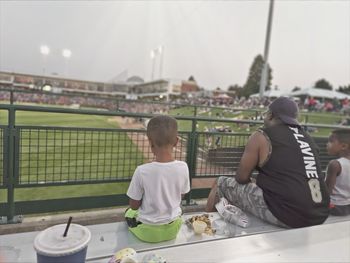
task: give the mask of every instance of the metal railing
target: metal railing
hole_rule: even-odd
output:
[[[122,112],[90,110],[77,110],[62,108],[9,105],[0,105],[0,110],[7,111],[7,125],[0,125],[0,149],[1,153],[0,178],[0,191],[6,191],[6,198],[0,204],[0,215],[9,223],[17,221],[16,215],[21,214],[38,213],[84,209],[102,207],[108,207],[127,204],[126,189],[117,194],[105,194],[94,196],[86,195],[72,197],[46,198],[42,200],[16,200],[15,191],[22,189],[55,186],[108,184],[129,182],[136,167],[153,159],[144,129],[98,128],[50,126],[35,126],[21,125],[17,123],[17,112],[35,112],[107,116],[122,116],[126,118],[140,119],[151,118],[153,114],[139,114]],[[260,121],[226,119],[222,118],[218,119],[188,116],[173,116],[181,121],[191,122],[191,129],[179,132],[180,140],[175,152],[175,159],[186,161],[189,167],[191,183],[195,179],[213,178],[224,175],[231,176],[236,172],[249,133],[220,132],[202,132],[197,130],[197,123],[212,121],[226,123],[260,125]],[[208,186],[197,189],[193,188],[186,198],[188,204],[192,198],[206,197],[208,193]],[[326,138],[316,138],[321,150],[321,156],[323,170],[330,159],[325,151]]]

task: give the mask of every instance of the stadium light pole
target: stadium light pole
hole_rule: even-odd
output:
[[[68,49],[63,49],[62,51],[62,55],[65,59],[65,64],[64,71],[65,77],[68,77],[68,61],[70,58],[72,54],[72,51]]]
[[[158,51],[160,55],[159,71],[159,77],[161,80],[162,76],[163,65],[164,57],[164,46],[162,45],[160,45],[158,49]]]
[[[43,56],[43,73],[44,77],[46,73],[46,59],[47,57],[50,53],[50,48],[46,45],[41,45],[40,48],[40,52]]]
[[[155,80],[154,79],[155,63],[156,61],[157,49],[152,49],[150,53],[150,56],[152,60],[151,78],[151,81]]]
[[[159,78],[163,77],[162,76],[163,60],[164,51],[164,47],[161,45],[156,48],[151,50],[150,55],[150,56],[152,60],[151,80],[153,81],[154,80],[154,76],[156,63],[157,56],[160,55],[159,66]]]
[[[268,23],[267,28],[265,41],[264,56],[264,62],[263,67],[261,72],[261,76],[259,92],[259,97],[262,98],[264,93],[267,81],[268,60],[269,47],[271,32],[272,22],[273,12],[274,0],[270,0],[269,11],[268,19]]]
[[[46,70],[46,61],[47,57],[50,53],[50,48],[46,45],[41,45],[40,48],[40,53],[42,54],[43,60],[43,79],[42,88],[46,83],[46,78],[45,80]]]

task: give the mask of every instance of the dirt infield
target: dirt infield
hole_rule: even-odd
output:
[[[115,122],[117,122],[120,127],[124,129],[141,129],[145,128],[143,124],[142,123],[135,120],[135,118],[132,118],[124,117],[117,116],[109,119],[108,120],[108,121]]]
[[[140,140],[140,136],[138,136],[134,133],[130,132],[129,131],[128,136],[134,143],[134,144],[138,146],[139,151],[143,152],[144,155],[148,161],[153,161],[153,156],[150,150],[149,143],[147,137],[143,135],[143,140]],[[144,124],[132,118],[114,117],[109,120],[117,122],[120,127],[124,129],[145,129]],[[215,178],[193,178],[192,181],[192,188],[198,189],[203,188],[210,188],[214,182]],[[206,163],[204,159],[199,162],[204,162],[205,169],[201,168],[201,172],[210,171],[214,168]],[[177,149],[185,149],[183,144],[184,142],[180,140]],[[186,157],[186,152],[180,155],[185,159]],[[182,160],[185,161],[187,160]]]

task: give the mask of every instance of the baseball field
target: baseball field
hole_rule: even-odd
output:
[[[128,135],[121,136],[116,139],[105,135],[103,144],[94,145],[94,135],[85,134],[83,139],[78,134],[66,133],[60,135],[63,142],[60,147],[66,150],[65,143],[71,147],[68,157],[63,150],[58,152],[56,147],[53,154],[49,148],[41,145],[47,145],[55,134],[50,134],[37,132],[32,134],[23,134],[22,138],[37,136],[45,138],[39,138],[21,148],[21,179],[36,182],[44,181],[50,178],[49,174],[61,173],[63,180],[67,169],[75,169],[75,179],[84,178],[84,173],[93,174],[93,178],[107,178],[118,172],[118,165],[112,163],[122,159],[127,160],[129,156],[122,152],[113,152],[113,146],[124,144],[126,148],[134,148],[127,153],[132,155],[130,163],[124,161],[123,166],[129,166],[130,169],[124,170],[126,178],[131,176],[135,166],[144,161],[143,154]],[[108,128],[134,128],[132,123],[122,122],[114,117],[102,116],[28,112],[17,112],[16,125],[79,127]],[[117,183],[105,183],[78,185],[55,186],[26,188],[16,188],[15,197],[16,201],[51,199],[84,196],[93,196],[125,193],[129,182],[119,182]],[[213,109],[203,109],[198,110],[197,115],[218,118],[228,118],[251,119],[255,116],[255,112],[236,111]],[[337,125],[343,117],[339,114],[333,113],[302,113],[299,120],[303,122],[307,119],[308,123],[330,124]],[[203,131],[209,128],[216,128],[225,127],[235,132],[251,132],[256,129],[258,125],[252,126],[217,122],[198,122],[197,129]],[[93,151],[84,153],[92,160],[100,162],[97,170],[92,169],[90,160],[84,160],[84,155],[78,156],[74,151],[80,147]],[[193,115],[193,107],[185,107],[172,110],[170,114],[176,116],[180,115],[184,116]],[[179,131],[190,131],[192,123],[188,121],[179,121]],[[312,131],[312,136],[327,136],[331,129],[316,129]],[[50,159],[53,166],[60,167],[60,171],[47,170],[45,165]],[[6,190],[0,190],[0,201],[6,201]],[[7,117],[6,112],[0,111],[0,118],[5,124]],[[46,156],[40,155],[41,151],[46,152]],[[35,176],[31,175],[31,171],[36,172]],[[30,163],[35,160],[36,165]]]

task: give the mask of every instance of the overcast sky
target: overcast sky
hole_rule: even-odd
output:
[[[122,79],[126,76],[138,75],[146,80],[151,80],[152,66],[150,51],[160,45],[164,46],[162,73],[162,78],[187,79],[192,74],[199,84],[208,89],[219,87],[225,89],[232,84],[244,85],[254,57],[258,54],[263,54],[268,14],[269,1],[260,0],[254,1],[52,1],[8,1],[0,0],[0,70],[25,73],[42,74],[44,67],[49,74],[54,72],[61,76],[72,78],[101,81],[108,81],[116,77]],[[318,79],[325,78],[336,88],[340,85],[350,85],[350,0],[336,1],[298,1],[276,0],[275,4],[269,58],[269,62],[273,70],[273,85],[277,85],[280,89],[288,91],[296,86],[309,87]],[[45,59],[38,48],[44,44],[50,46],[51,52]],[[160,55],[155,60],[154,78],[160,78]],[[69,48],[72,52],[71,58],[66,62],[61,53],[63,48]]]

